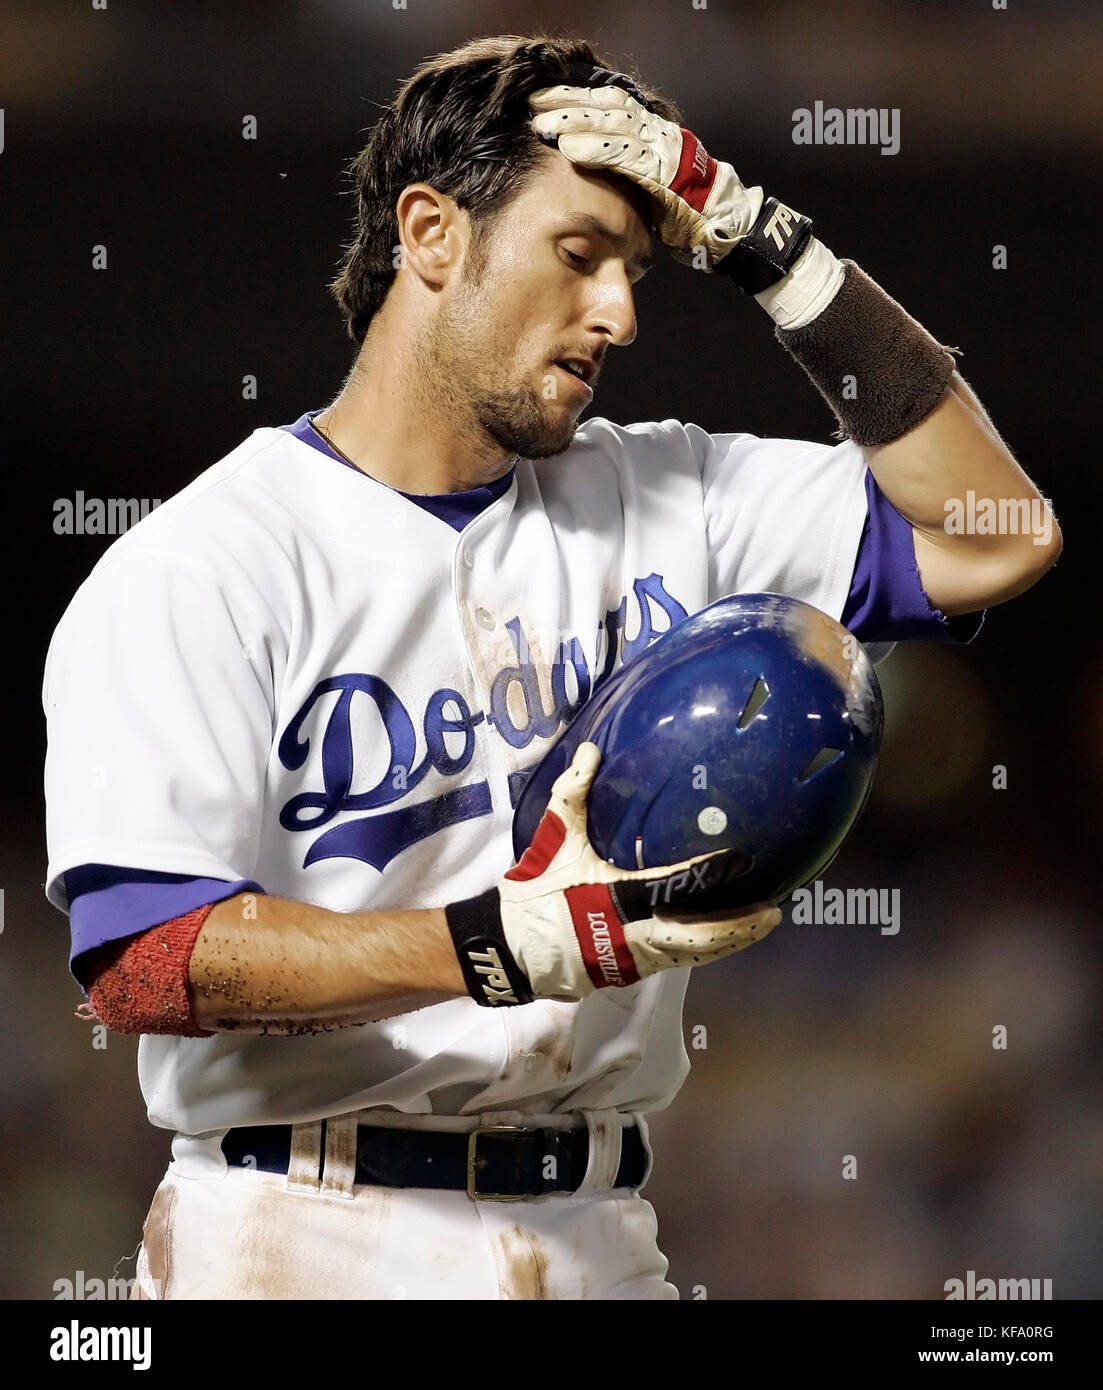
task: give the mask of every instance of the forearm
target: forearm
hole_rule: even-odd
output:
[[[803,302],[819,306],[833,259],[828,253],[818,271],[800,284],[801,263],[791,279],[756,297],[778,323],[778,336],[835,411],[843,433],[859,444],[882,493],[913,527],[917,565],[928,597],[946,615],[970,612],[1001,602],[1030,587],[1060,555],[1061,536],[1048,503],[1018,464],[972,390],[954,368],[952,354],[851,262],[841,262],[847,274],[825,307],[808,318]]]
[[[244,895],[219,902],[208,916],[196,940],[187,971],[196,1022],[206,1030],[301,1033],[380,1020],[467,994],[443,909],[391,910],[346,914],[303,903],[261,895]]]
[[[948,499],[964,499],[970,490],[977,497],[997,499],[1024,499],[1039,506],[1048,504],[1006,447],[974,393],[956,370],[940,403],[909,434],[883,445],[865,448],[865,456],[882,492],[903,516],[932,539],[951,548],[965,541],[971,550],[995,552],[1016,541],[1029,546],[1032,536],[977,535],[960,537],[946,531]]]

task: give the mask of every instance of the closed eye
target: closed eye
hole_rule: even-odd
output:
[[[565,247],[560,248],[569,259],[572,268],[589,273],[593,268],[593,261],[589,258],[574,252]],[[629,282],[633,287],[640,282],[649,272],[652,266],[651,261],[637,262],[629,276]]]

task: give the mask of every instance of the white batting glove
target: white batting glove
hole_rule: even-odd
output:
[[[745,188],[731,165],[714,160],[691,132],[652,113],[629,92],[616,85],[588,88],[560,85],[535,91],[528,100],[535,115],[532,127],[543,137],[557,140],[560,151],[576,165],[623,174],[648,192],[656,208],[656,228],[664,245],[683,263],[694,265],[693,251],[699,247],[699,268],[711,270],[753,226],[763,203],[761,187]]]
[[[694,268],[729,276],[748,294],[759,294],[787,278],[812,241],[810,220],[755,187],[745,187],[731,164],[713,159],[692,132],[658,116],[620,85],[588,87],[560,85],[539,90],[529,97],[533,129],[547,142],[555,141],[564,156],[582,167],[607,170],[629,178],[647,193],[655,210],[656,230],[675,260]],[[813,286],[800,286],[786,312],[791,319],[823,308],[821,257],[817,253]]]
[[[780,910],[768,903],[734,911],[713,907],[703,914],[695,905],[745,867],[735,851],[719,851],[663,867],[628,872],[600,858],[588,840],[586,800],[602,756],[594,743],[583,742],[570,765],[553,785],[550,801],[529,848],[493,891],[446,910],[469,990],[480,1003],[518,1004],[538,997],[576,1001],[601,988],[628,986],[663,969],[708,963],[741,950],[767,935],[781,919]]]

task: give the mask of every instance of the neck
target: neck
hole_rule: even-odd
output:
[[[474,419],[470,404],[460,393],[457,373],[428,360],[381,327],[367,336],[349,379],[333,403],[315,418],[335,447],[364,472],[391,487],[413,494],[432,495],[463,491],[486,485],[507,473],[516,458],[490,439]]]

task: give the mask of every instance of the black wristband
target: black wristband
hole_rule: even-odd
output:
[[[485,1006],[510,1006],[530,1003],[535,998],[529,981],[516,962],[507,944],[501,922],[499,891],[495,887],[475,897],[447,905],[444,910],[467,989],[478,1004]]]
[[[756,294],[776,283],[790,271],[812,237],[812,221],[771,197],[765,197],[759,215],[749,232],[713,267],[713,273],[728,276],[748,295]]]

